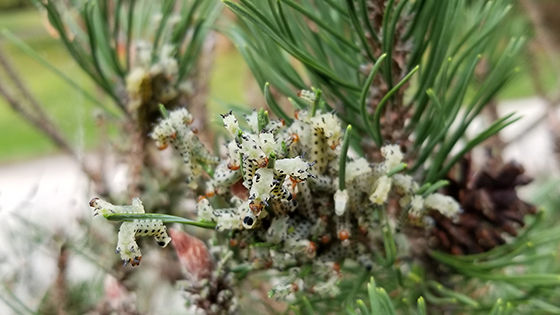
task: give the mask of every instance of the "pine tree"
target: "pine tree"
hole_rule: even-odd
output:
[[[119,206],[95,197],[90,203],[95,215],[121,222],[116,249],[124,264],[139,265],[142,257],[136,237],[151,236],[164,248],[170,241],[184,270],[186,281],[179,282],[192,311],[222,314],[246,310],[242,285],[264,273],[270,297],[285,302],[293,313],[344,312],[349,314],[466,313],[559,312],[557,287],[560,282],[557,268],[548,269],[554,262],[554,249],[559,233],[547,218],[552,215],[519,198],[515,189],[530,182],[521,165],[502,159],[499,132],[521,118],[513,113],[500,117],[491,115],[496,96],[519,71],[516,67],[526,39],[515,32],[519,20],[514,1],[358,0],[334,1],[256,0],[222,1],[235,18],[216,27],[235,44],[263,92],[265,104],[244,116],[235,108],[221,116],[227,135],[215,144],[224,148],[214,151],[207,138],[192,125],[206,121],[193,106],[183,80],[193,76],[203,39],[219,12],[214,2],[193,0],[180,5],[174,1],[162,1],[160,23],[140,28],[153,42],[136,53],[143,67],[131,67],[132,24],[145,10],[134,9],[138,1],[102,1],[96,5],[87,1],[80,10],[85,27],[83,36],[71,41],[60,10],[52,1],[40,2],[73,58],[113,101],[130,130],[137,130],[137,151],[130,149],[131,154],[170,147],[182,158],[187,186],[169,182],[166,193],[198,195],[196,220],[177,215],[181,212],[145,213],[156,204],[147,190],[131,190],[132,205]],[[179,230],[165,228],[170,222],[215,230],[207,243]],[[155,179],[158,166],[143,158],[134,166]],[[472,151],[485,150],[483,163],[473,163]],[[118,56],[118,46],[125,39],[125,57]],[[487,122],[483,128],[471,128],[477,119]],[[171,22],[172,12],[180,10],[178,21]]]

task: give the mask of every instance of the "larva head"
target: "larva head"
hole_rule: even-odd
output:
[[[139,265],[142,254],[135,239],[137,228],[138,222],[123,222],[119,229],[117,246],[116,250],[120,255],[125,265],[130,263],[134,266]]]
[[[294,112],[294,116],[296,120],[303,121],[307,121],[309,117],[309,113],[307,111],[303,110],[297,110]]]
[[[259,216],[262,211],[264,207],[264,203],[259,200],[260,201],[252,201],[249,203],[249,207],[251,211],[255,216]]]
[[[137,256],[133,258],[134,259],[129,260],[130,264],[134,267],[139,265],[141,261],[142,257],[143,256]]]
[[[311,241],[309,241],[308,245],[305,252],[308,257],[311,258],[315,257],[317,250],[317,245],[315,242]]]
[[[299,254],[303,254],[307,256],[309,258],[313,258],[316,254],[317,246],[316,248],[316,243],[313,242],[305,239],[289,239],[286,241],[286,245],[290,251],[291,252]]]
[[[108,202],[107,202],[97,197],[92,199],[89,203],[90,206],[93,210],[93,215],[96,216],[100,214],[103,215],[107,215],[113,213],[115,213],[114,206]]]

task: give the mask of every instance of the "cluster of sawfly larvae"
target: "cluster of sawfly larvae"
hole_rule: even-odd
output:
[[[164,150],[170,143],[183,158],[188,170],[188,181],[196,188],[196,178],[203,178],[208,165],[214,166],[212,176],[201,189],[205,194],[199,197],[197,205],[198,220],[215,222],[217,231],[224,231],[234,255],[232,261],[251,270],[280,270],[282,276],[277,277],[271,294],[278,298],[293,297],[296,291],[306,291],[325,296],[335,296],[338,292],[337,283],[340,278],[340,268],[346,259],[352,260],[369,269],[373,267],[372,254],[379,249],[383,224],[395,229],[397,216],[389,217],[389,224],[382,222],[381,212],[386,213],[388,202],[400,208],[398,217],[406,216],[412,222],[425,225],[429,223],[428,210],[435,210],[450,218],[457,217],[461,208],[453,198],[438,193],[420,194],[419,186],[411,176],[401,173],[403,155],[398,145],[386,145],[380,149],[383,161],[372,163],[351,149],[345,155],[344,189],[339,188],[339,166],[341,157],[343,132],[342,124],[335,114],[318,111],[313,115],[306,111],[296,112],[293,123],[269,119],[266,111],[255,112],[245,117],[247,128],[243,128],[233,113],[222,115],[224,126],[230,136],[219,159],[211,155],[190,128],[192,117],[186,109],[172,111],[154,128],[152,136],[159,148]]]

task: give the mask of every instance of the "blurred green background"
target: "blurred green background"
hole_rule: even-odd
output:
[[[39,100],[62,130],[78,148],[85,149],[95,144],[94,106],[77,91],[67,85],[64,81],[0,36],[0,42],[12,63]],[[13,33],[33,48],[42,56],[80,85],[93,92],[96,96],[103,98],[102,93],[95,91],[91,80],[84,75],[62,46],[60,42],[47,32],[45,19],[34,6],[21,4],[28,2],[16,0],[0,0],[0,30],[6,29]],[[243,104],[247,102],[246,91],[250,75],[241,57],[233,47],[229,46],[218,50],[211,75],[209,104],[212,114],[226,110],[224,104],[229,103]],[[57,150],[42,134],[22,120],[0,97],[0,163],[29,158],[53,153]],[[521,58],[519,62],[520,75],[499,95],[503,99],[522,98],[534,95],[534,89],[526,66]],[[546,82],[554,83],[554,73],[551,69],[550,73],[543,74]],[[218,40],[224,42],[223,37]],[[545,65],[542,69],[548,69]]]
[[[95,106],[61,79],[9,42],[0,35],[0,43],[8,57],[25,82],[62,130],[78,148],[86,148],[96,144],[94,122]],[[91,91],[102,100],[104,95],[99,91],[94,91],[94,85],[71,58],[60,42],[47,32],[45,19],[34,6],[20,6],[24,1],[0,1],[0,30],[7,29],[28,44],[53,65],[70,77],[78,84]],[[47,138],[17,115],[1,97],[0,100],[0,159],[0,163],[29,158],[54,153],[56,149]],[[218,50],[211,76],[209,105],[212,112],[222,112],[225,103],[245,103],[244,88],[249,77],[249,73],[240,55],[230,46]],[[103,99],[109,104],[111,100]]]

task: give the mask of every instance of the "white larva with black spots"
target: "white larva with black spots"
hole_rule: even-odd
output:
[[[312,187],[317,190],[322,191],[329,192],[333,192],[336,188],[334,183],[336,182],[333,178],[326,175],[316,175],[309,178],[309,181]]]
[[[300,157],[296,157],[294,158],[290,158],[280,159],[275,162],[275,170],[277,174],[286,175],[294,179],[302,181],[307,179],[310,175],[309,170],[310,172],[311,165]]]
[[[325,173],[328,163],[328,156],[327,152],[328,148],[327,141],[323,129],[318,127],[313,127],[311,140],[311,144],[310,159],[313,164],[313,170],[315,174],[321,174]]]
[[[381,153],[385,160],[383,163],[384,171],[387,172],[397,167],[402,161],[404,157],[398,145],[386,145],[381,148]]]
[[[384,175],[377,179],[374,185],[373,191],[368,199],[375,204],[381,205],[386,202],[391,188],[392,182],[390,177]]]
[[[373,175],[373,170],[365,158],[358,158],[358,159],[348,162],[346,166],[346,177],[345,181],[347,185],[352,187],[361,192],[369,192],[373,183],[374,176]]]
[[[286,234],[287,233],[289,216],[283,216],[281,217],[277,217],[273,219],[268,229],[266,234],[266,238],[267,242],[269,242],[273,244],[277,244],[281,242]]]
[[[159,124],[155,126],[151,134],[152,139],[156,142],[156,146],[161,150],[162,150],[168,147],[169,143],[172,139],[176,137],[176,132],[170,120],[168,119],[163,119]]]
[[[328,147],[333,150],[339,145],[342,134],[342,129],[340,124],[340,120],[333,114],[329,113],[325,113],[311,118],[311,122],[314,128],[322,130],[322,133],[326,140]]]
[[[135,220],[136,226],[136,236],[144,237],[153,236],[159,246],[163,247],[167,246],[171,239],[167,233],[166,227],[161,220]]]
[[[252,200],[266,201],[270,198],[272,190],[274,186],[274,170],[266,168],[261,168],[256,171],[254,177],[252,186],[250,190],[249,197]]]
[[[145,213],[145,211],[142,202],[139,198],[134,198],[131,205],[114,205],[102,199],[98,198],[93,198],[89,204],[93,211],[93,215],[96,216],[100,214],[105,215],[117,213]]]
[[[222,152],[228,157],[217,161],[188,126],[192,118],[187,111],[173,113],[156,127],[152,135],[159,147],[173,144],[182,155],[189,170],[189,180],[200,182],[203,172],[201,163],[213,178],[205,184],[204,191],[217,198],[201,198],[197,205],[199,220],[214,221],[219,232],[229,230],[233,246],[245,246],[257,242],[274,244],[273,248],[257,246],[249,251],[239,251],[239,259],[246,262],[250,259],[257,268],[286,268],[291,271],[289,265],[300,265],[305,261],[313,263],[314,281],[304,283],[320,296],[337,294],[336,282],[341,265],[348,258],[358,262],[368,269],[372,267],[371,248],[360,247],[360,241],[368,239],[374,241],[379,235],[379,223],[372,213],[374,207],[385,207],[395,196],[399,202],[394,213],[418,217],[418,222],[429,219],[423,208],[432,208],[451,216],[459,211],[452,202],[436,194],[424,198],[415,194],[419,186],[410,175],[398,173],[388,177],[388,172],[401,165],[404,155],[397,144],[381,147],[382,163],[371,163],[350,148],[346,160],[345,190],[339,189],[341,142],[343,134],[342,123],[335,114],[318,110],[312,117],[309,111],[297,111],[291,125],[286,126],[284,121],[272,120],[265,126],[259,126],[259,114],[255,111],[245,117],[249,128],[243,130],[237,119],[231,112],[222,116],[224,125],[230,137]],[[303,289],[304,282],[289,276],[290,283],[279,283],[274,290],[281,295],[291,295],[294,286]],[[154,229],[146,229],[148,222],[137,224],[136,236],[151,234],[157,237],[166,227],[153,224]],[[135,261],[137,250],[133,237],[128,236],[120,242],[129,246],[128,260]],[[317,100],[314,92],[302,91],[301,98],[311,103]],[[224,208],[213,209],[214,204],[224,204]],[[123,233],[132,227],[130,223],[123,227]],[[242,178],[244,188],[237,185]]]
[[[222,115],[223,123],[224,126],[232,138],[236,138],[241,130],[239,127],[239,124],[237,119],[233,114],[231,111],[228,114]]]
[[[317,213],[314,208],[313,203],[313,196],[312,196],[308,181],[304,181],[297,184],[297,190],[298,188],[297,195],[298,203],[300,206],[301,213],[307,218],[311,220],[315,219],[317,217]]]
[[[263,133],[259,134],[259,145],[266,156],[270,156],[272,154],[278,155],[281,149],[281,147],[276,141],[273,134],[266,132],[268,133]]]
[[[445,216],[449,218],[454,219],[458,218],[458,215],[462,212],[461,208],[459,204],[456,200],[449,196],[444,195],[439,193],[435,193],[427,196],[424,201],[424,207],[436,210]]]
[[[241,165],[239,148],[235,140],[232,140],[227,144],[228,160],[227,164],[230,169],[236,169],[240,168]]]
[[[211,221],[215,219],[213,214],[213,210],[214,210],[210,203],[209,199],[202,197],[204,198],[200,198],[197,204],[197,215],[199,219],[200,220],[207,221]]]
[[[290,148],[294,148],[293,154],[303,154],[306,150],[310,150],[312,143],[312,127],[307,123],[296,119],[288,129],[283,138],[284,142],[290,145]]]
[[[158,244],[164,248],[171,240],[167,234],[166,229],[161,220],[141,219],[137,219],[130,222],[123,222],[119,229],[116,251],[121,257],[125,264],[131,263],[134,267],[139,264],[142,256],[139,248],[136,242],[136,237],[149,236],[153,236]],[[94,216],[100,214],[104,215],[115,214],[142,214],[146,212],[139,198],[134,198],[131,205],[114,205],[99,198],[95,198],[90,201],[90,207],[93,207]]]
[[[247,209],[249,204],[245,202],[245,203],[238,208],[212,209],[212,221],[216,222],[216,229],[220,231],[229,230],[237,230],[243,228],[242,222],[242,218],[240,214],[239,209]]]
[[[142,256],[141,252],[135,239],[136,227],[136,222],[123,222],[119,228],[117,244],[116,251],[121,257],[125,265],[129,263],[135,266],[139,264]]]
[[[196,135],[188,126],[193,120],[191,115],[186,109],[182,108],[170,112],[169,117],[160,121],[153,131],[151,135],[160,149],[165,149],[170,142],[181,156],[186,167],[187,172],[187,176],[186,180],[191,188],[196,188],[198,179],[204,172],[201,162],[207,165],[213,165],[218,163],[218,158],[212,155],[200,141]]]
[[[258,128],[258,112],[254,110],[250,113],[252,114],[245,115],[245,118],[251,131],[254,133],[259,133],[260,131]]]
[[[423,215],[424,205],[424,199],[421,195],[416,195],[411,198],[410,204],[410,208],[409,212],[412,216],[417,217],[417,218],[422,216]]]
[[[216,190],[216,189],[223,193],[232,185],[238,181],[242,176],[239,168],[233,170],[228,166],[228,162],[224,160],[218,165],[214,171],[214,175],[211,181],[210,185]]]
[[[316,96],[317,97],[315,92],[308,90],[300,90],[298,93],[298,97],[299,97],[303,100],[309,104],[313,104],[316,100]]]
[[[398,173],[400,174],[394,174],[392,177],[393,184],[396,188],[396,192],[402,195],[408,194],[412,194],[419,188],[418,185],[410,175],[402,174]]]
[[[263,151],[259,143],[259,139],[256,135],[248,134],[241,134],[241,148],[243,155],[251,159],[260,164],[264,160],[268,157]]]
[[[176,127],[181,125],[183,126],[187,126],[191,124],[193,120],[193,119],[192,115],[188,112],[188,110],[184,108],[180,108],[170,112],[169,114],[169,118]]]

